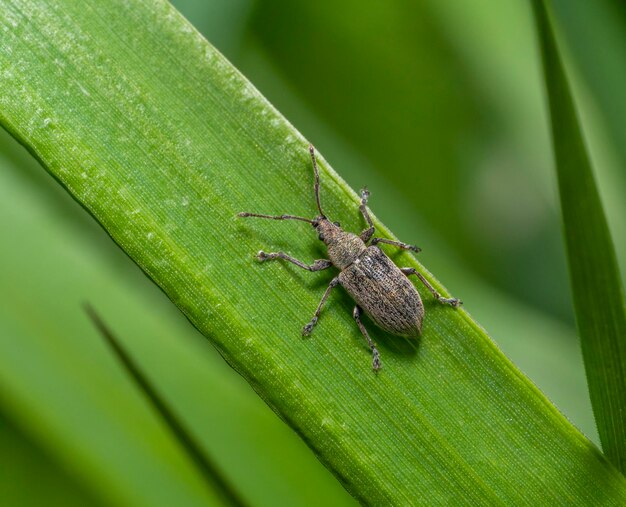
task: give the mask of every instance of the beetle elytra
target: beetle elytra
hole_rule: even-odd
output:
[[[356,303],[352,316],[372,351],[372,367],[376,371],[381,368],[380,354],[360,318],[364,311],[376,325],[394,335],[413,337],[420,335],[424,313],[423,303],[418,292],[407,277],[415,274],[439,302],[457,307],[462,303],[459,299],[442,297],[416,268],[400,268],[376,245],[380,243],[392,245],[404,250],[421,251],[417,247],[397,241],[373,237],[375,229],[367,208],[369,193],[366,188],[361,191],[360,211],[369,226],[358,235],[343,230],[338,222],[331,222],[322,210],[319,194],[320,182],[314,147],[310,144],[309,149],[313,166],[315,179],[314,190],[319,216],[313,219],[284,214],[276,216],[245,212],[239,213],[239,217],[253,217],[277,220],[297,220],[310,223],[318,232],[318,237],[327,247],[328,259],[319,259],[308,265],[282,252],[268,253],[261,251],[256,255],[259,261],[282,259],[312,272],[326,269],[333,266],[341,271],[330,283],[323,295],[310,322],[303,327],[302,334],[308,337],[318,320],[322,309],[333,288],[340,285],[349,293]]]

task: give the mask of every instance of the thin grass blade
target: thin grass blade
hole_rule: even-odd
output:
[[[210,490],[216,493],[221,497],[225,504],[237,507],[246,505],[218,467],[204,451],[199,443],[152,385],[139,366],[128,353],[110,329],[91,305],[85,304],[84,309],[91,320],[120,363],[148,400],[154,409],[160,416],[170,430],[174,437],[184,449],[201,474]]]
[[[608,458],[622,473],[626,472],[626,315],[623,289],[614,247],[601,202],[571,91],[546,8],[543,0],[534,0],[533,4],[537,23],[551,122],[554,152],[573,299],[591,400],[603,449]]]

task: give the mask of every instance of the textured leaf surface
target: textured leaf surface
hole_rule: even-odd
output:
[[[233,218],[239,210],[314,215],[310,169],[305,141],[253,88],[165,2],[54,2],[4,1],[0,58],[3,70],[0,121],[97,218],[114,240],[131,256],[279,414],[292,425],[353,494],[367,503],[407,502],[530,503],[567,500],[581,504],[620,504],[626,500],[626,481],[500,353],[466,312],[438,306],[425,294],[427,317],[420,342],[407,342],[371,329],[380,346],[385,368],[377,377],[369,369],[370,359],[350,315],[350,299],[338,291],[310,340],[299,338],[301,326],[308,321],[331,274],[312,274],[276,263],[255,264],[252,254],[259,250],[286,250],[305,261],[323,255],[306,224],[246,222]],[[322,160],[323,198],[327,212],[349,229],[361,229],[355,195]],[[409,255],[395,257],[404,266],[419,266]],[[462,293],[468,307],[481,303]]]
[[[545,8],[542,0],[535,0],[534,4],[543,58],[548,100],[551,116],[552,134],[573,297],[591,399],[603,449],[609,458],[622,472],[626,470],[626,319],[624,295],[614,247],[598,192],[568,83]]]

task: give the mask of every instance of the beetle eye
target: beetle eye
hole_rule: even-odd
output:
[[[333,222],[333,226],[334,224],[335,226],[340,227],[340,223],[338,222]]]
[[[318,239],[322,241],[324,240],[324,236],[323,234],[319,234],[318,237]]]

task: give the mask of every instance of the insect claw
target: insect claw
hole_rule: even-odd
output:
[[[444,299],[444,302],[448,303],[451,306],[455,308],[457,308],[463,304],[464,303],[460,300],[455,298],[451,298],[449,299]]]
[[[374,371],[374,372],[378,372],[381,368],[382,366],[379,355],[378,351],[375,349],[373,353],[372,367]]]
[[[317,320],[316,316],[309,323],[304,326],[302,332],[302,336],[310,336],[311,333],[313,328],[317,321]]]

